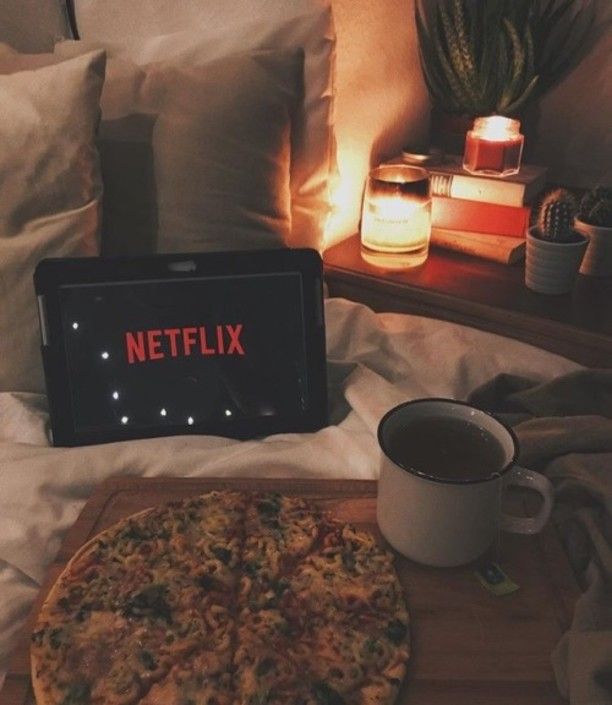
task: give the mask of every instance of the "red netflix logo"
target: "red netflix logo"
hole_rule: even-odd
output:
[[[245,352],[240,339],[244,324],[220,324],[213,327],[202,326],[194,327],[156,329],[125,333],[126,354],[129,364],[173,357],[199,355],[206,356],[235,355],[244,356]]]

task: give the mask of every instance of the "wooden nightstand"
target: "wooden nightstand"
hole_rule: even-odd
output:
[[[325,276],[331,296],[339,296],[363,303],[378,311],[411,313],[455,322],[517,339],[565,356],[591,367],[612,367],[612,278],[599,278],[580,276],[571,294],[554,296],[536,294],[524,286],[524,264],[507,266],[432,247],[428,260],[422,267],[403,272],[381,271],[361,259],[359,235],[355,235],[326,251],[324,255]]]

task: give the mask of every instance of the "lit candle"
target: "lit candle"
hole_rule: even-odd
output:
[[[362,257],[370,263],[388,269],[404,269],[420,265],[426,260],[429,250],[431,214],[431,202],[429,190],[429,174],[425,169],[403,165],[383,165],[372,170],[369,174],[364,195],[361,228]]]
[[[466,134],[463,168],[470,173],[498,176],[506,176],[517,173],[520,167],[524,138],[520,131],[520,122],[503,116],[490,116],[475,119],[472,130]]]

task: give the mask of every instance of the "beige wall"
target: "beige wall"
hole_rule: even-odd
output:
[[[328,230],[329,245],[357,230],[361,193],[368,166],[396,153],[408,142],[419,144],[429,129],[429,101],[420,71],[413,20],[413,0],[332,0],[338,37],[336,119],[340,176],[335,198],[336,213]],[[598,26],[591,51],[577,68],[543,99],[539,107],[536,144],[532,146],[533,161],[548,166],[552,180],[574,186],[586,186],[598,183],[612,183],[612,28],[604,25],[612,22],[612,0],[595,0],[598,7]]]
[[[369,167],[395,154],[409,141],[424,143],[428,128],[428,96],[421,78],[413,19],[412,0],[332,0],[337,36],[335,120],[338,155],[339,179],[333,195],[334,214],[328,228],[328,245],[357,229],[363,185]]]
[[[586,187],[599,183],[612,185],[612,0],[595,0],[598,7],[597,24],[589,52],[577,67],[541,101],[535,159],[549,167],[553,179],[559,183]]]

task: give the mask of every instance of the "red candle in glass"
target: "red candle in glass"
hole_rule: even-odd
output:
[[[463,168],[470,173],[480,175],[506,176],[517,173],[520,167],[524,138],[520,131],[520,122],[503,116],[490,116],[475,119],[472,130],[466,134]]]

